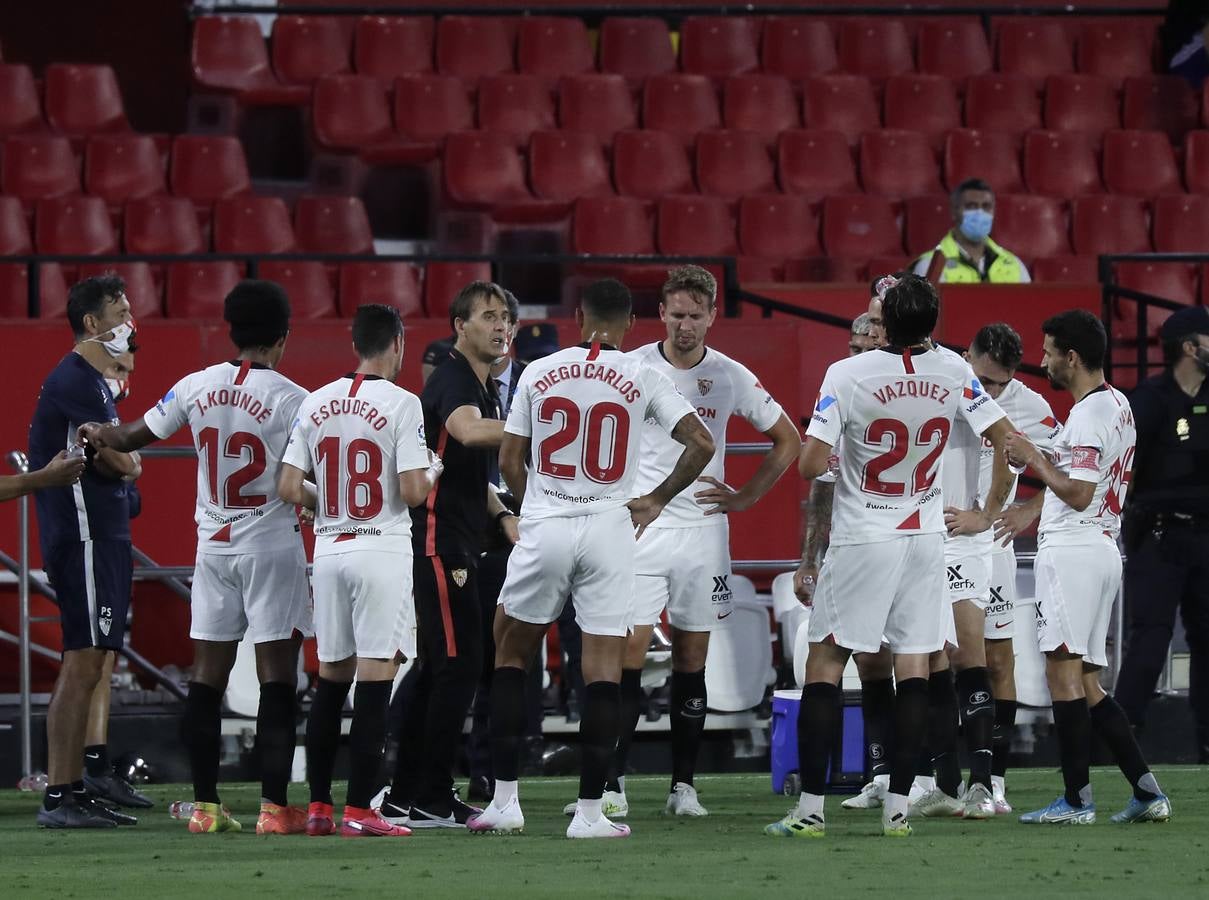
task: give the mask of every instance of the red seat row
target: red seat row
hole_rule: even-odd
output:
[[[130,130],[116,73],[109,65],[52,64],[46,67],[44,83],[44,104],[30,66],[15,64],[0,64],[0,135],[51,130],[73,137]]]

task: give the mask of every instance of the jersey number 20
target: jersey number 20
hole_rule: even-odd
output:
[[[583,416],[578,405],[566,397],[554,396],[542,401],[538,408],[538,420],[546,425],[561,419],[560,427],[541,442],[538,448],[537,471],[550,477],[566,480],[573,480],[578,472],[575,464],[554,460],[555,454],[574,443],[582,435],[581,461],[585,475],[594,483],[609,484],[618,481],[625,471],[630,425],[629,412],[622,405],[608,401],[593,404]],[[608,431],[608,445],[604,444],[606,427]]]

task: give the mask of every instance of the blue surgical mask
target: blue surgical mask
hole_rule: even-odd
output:
[[[993,221],[993,214],[980,209],[964,210],[960,227],[961,234],[970,241],[979,242],[984,241],[991,233]]]

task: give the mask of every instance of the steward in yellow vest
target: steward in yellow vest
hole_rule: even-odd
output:
[[[913,269],[915,274],[927,277],[932,283],[965,284],[1017,284],[1031,282],[1027,269],[1019,258],[989,238],[993,222],[994,196],[988,184],[978,179],[968,179],[955,189],[952,196],[953,227],[930,253],[926,253],[918,259]]]

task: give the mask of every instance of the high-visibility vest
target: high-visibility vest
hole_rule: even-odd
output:
[[[985,242],[985,276],[963,253],[950,231],[940,242],[932,253],[924,254],[921,259],[931,262],[936,252],[944,256],[944,266],[938,280],[943,283],[953,284],[962,283],[972,284],[981,283],[1021,283],[1024,267],[1020,259],[988,238]]]

